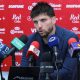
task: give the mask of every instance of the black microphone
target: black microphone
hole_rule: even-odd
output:
[[[53,71],[52,58],[51,53],[47,52],[45,52],[42,57],[42,59],[40,65],[40,71],[39,80],[51,80],[49,78],[49,74],[53,72]]]
[[[12,40],[11,42],[12,48],[10,48],[6,45],[1,42],[0,43],[0,68],[1,76],[1,80],[5,80],[4,79],[2,75],[1,68],[1,63],[3,60],[4,59],[10,55],[14,55],[12,57],[12,61],[13,61],[12,64],[15,65],[15,55],[13,54],[17,51],[21,50],[25,45],[25,44],[28,40],[27,36],[26,35],[22,35],[19,39],[17,37]],[[14,60],[13,60],[13,59],[14,59]]]
[[[6,57],[7,53],[10,49],[7,45],[2,43],[1,41],[0,43],[0,62]]]
[[[11,42],[11,44],[12,48],[7,52],[8,55],[7,56],[11,55],[12,57],[12,65],[15,66],[15,52],[19,51],[20,50],[24,47],[28,40],[27,36],[25,35],[23,35],[19,38],[15,37]]]
[[[55,34],[48,37],[48,42],[49,48],[50,46],[53,50],[56,57],[58,54],[58,50],[57,50],[59,42],[59,39]]]
[[[55,59],[56,57],[55,61],[55,65],[57,72],[57,80],[59,79],[58,72],[59,74],[59,65],[62,64],[62,60],[59,60],[58,57],[58,53],[59,55],[58,50],[59,44],[58,46],[59,42],[59,38],[54,34],[52,36],[51,34],[48,38],[48,43],[49,47],[51,47],[52,48],[54,53],[53,54],[53,58],[55,53]],[[54,62],[54,61],[53,60],[53,62]]]
[[[0,70],[1,80],[5,80],[2,74],[1,65],[1,64],[3,60],[6,56],[6,54],[9,50],[10,49],[7,45],[2,43],[1,41],[0,44]]]
[[[80,55],[80,42],[76,42],[78,41],[74,38],[70,38],[68,41],[69,49],[68,49],[70,56],[74,58]]]

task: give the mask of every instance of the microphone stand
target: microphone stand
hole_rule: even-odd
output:
[[[52,60],[51,57],[52,59],[51,54],[50,52],[45,52],[42,58],[42,62],[40,64],[40,69],[39,80],[50,80],[49,74],[53,72],[53,68],[54,68],[52,64]]]
[[[58,57],[57,47],[54,47],[53,49],[55,53],[55,59],[56,57],[55,62],[55,64],[57,72],[57,80],[59,80],[59,64],[62,64],[62,60],[59,60]]]
[[[49,75],[49,74],[53,72],[53,66],[48,62],[43,62],[40,67],[40,69],[39,80],[44,80],[42,79],[46,80],[50,80]],[[46,66],[46,64],[47,64],[47,65]]]
[[[78,76],[78,80],[80,80],[80,53],[78,53],[77,58],[78,63],[77,64],[77,70]]]
[[[59,65],[62,64],[62,60],[60,60],[57,58],[57,54],[56,57],[56,59],[55,64],[57,72],[57,79],[55,80],[59,80]]]
[[[5,80],[5,78],[3,78],[1,67],[2,60],[1,62],[0,60],[0,70],[1,80]]]
[[[58,76],[59,72],[59,68],[58,70],[59,64],[58,56],[57,47],[53,47],[53,49],[55,56],[55,64],[57,72],[57,80],[59,80],[59,74]]]
[[[33,55],[30,55],[29,61],[29,65],[30,67],[35,66],[35,64],[36,60],[34,59]]]
[[[16,47],[15,49],[14,47],[10,49],[8,53],[9,55],[10,53],[12,57],[12,66],[15,66],[15,51]],[[11,53],[11,52],[12,52],[13,53]]]
[[[16,66],[15,63],[15,53],[13,53],[12,56],[12,66]]]
[[[56,59],[55,64],[57,72],[57,79],[55,80],[59,80],[59,74],[58,76],[59,72],[58,66],[59,64],[59,59],[58,61],[57,56],[56,54]]]

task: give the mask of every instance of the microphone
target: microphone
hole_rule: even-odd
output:
[[[5,43],[4,45],[1,41],[0,44],[0,59],[3,59],[12,54],[16,51],[21,50],[25,45],[25,44],[28,40],[27,36],[23,35],[18,39],[17,37],[12,40],[11,43],[12,48],[9,48]]]
[[[71,38],[68,40],[69,50],[68,49],[70,56],[74,58],[75,57],[77,57],[78,53],[79,55],[80,49],[80,42],[76,42],[78,41],[74,38]]]
[[[26,35],[23,35],[19,38],[17,38],[17,37],[12,40],[11,43],[12,48],[9,50],[7,54],[10,54],[12,57],[12,65],[15,66],[15,54],[13,54],[17,51],[21,50],[25,45],[26,42],[27,44],[28,39]]]
[[[42,57],[42,60],[40,64],[40,73],[39,80],[44,80],[42,79],[46,80],[49,80],[49,74],[53,72],[53,68],[52,61],[51,53],[47,52],[45,52]]]
[[[6,56],[6,55],[10,48],[6,45],[1,42],[0,43],[0,68],[1,80],[5,80],[3,76],[2,77],[1,65],[1,64],[3,60]]]
[[[7,53],[10,49],[7,45],[2,43],[1,41],[0,44],[0,61],[1,61],[7,56],[5,55],[9,55]]]
[[[54,34],[48,37],[48,44],[50,48],[51,46],[54,52],[53,56],[53,58],[55,53],[55,65],[57,72],[57,80],[59,79],[58,72],[59,74],[59,65],[62,64],[62,60],[59,60],[58,57],[58,49],[56,49],[60,46],[58,46],[59,42],[59,38]],[[54,63],[54,60],[53,61]]]
[[[22,49],[25,45],[27,43],[28,39],[26,35],[23,35],[19,38],[17,38],[17,37],[12,40],[11,43],[12,48],[9,50],[7,54],[12,54],[17,51]]]
[[[52,35],[48,37],[48,43],[49,47],[52,47],[55,55],[56,57],[58,54],[57,48],[59,43],[59,39],[56,35]]]
[[[40,53],[39,47],[40,47],[40,45],[39,42],[36,41],[33,41],[30,46],[26,55],[27,58],[29,58],[29,60],[31,62],[31,64],[33,63],[33,60],[37,60],[39,56]],[[29,57],[30,57],[30,58]]]

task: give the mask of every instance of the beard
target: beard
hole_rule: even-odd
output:
[[[40,35],[44,38],[46,38],[52,33],[53,29],[54,28],[49,28],[47,32],[46,30],[43,35]]]

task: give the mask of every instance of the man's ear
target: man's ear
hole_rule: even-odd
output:
[[[54,16],[53,15],[52,20],[53,24],[57,23],[56,22],[56,17]]]

